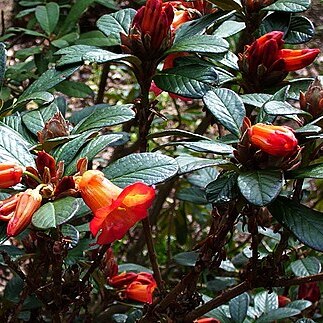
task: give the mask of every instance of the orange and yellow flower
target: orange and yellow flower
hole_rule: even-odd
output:
[[[11,218],[8,223],[7,230],[7,236],[11,237],[17,235],[23,231],[30,223],[33,215],[36,211],[41,206],[42,198],[40,194],[38,189],[28,189],[21,193],[18,198],[16,205],[15,210]]]
[[[289,127],[285,126],[276,126],[259,123],[252,126],[248,129],[248,134],[250,143],[254,146],[270,155],[275,156],[283,157],[292,155],[294,153],[299,149],[298,142],[294,134],[294,130]]]
[[[3,162],[5,163],[0,163],[0,188],[8,188],[17,184],[21,182],[22,177],[24,169],[23,167],[16,164],[17,163],[9,162]]]
[[[90,223],[90,229],[93,235],[97,235],[100,230],[101,232],[97,240],[97,244],[107,244],[122,238],[131,227],[148,215],[147,210],[151,205],[155,196],[155,190],[144,183],[138,182],[130,185],[123,189],[120,188],[105,178],[102,172],[95,170],[88,170],[76,181],[82,197],[84,201],[94,213],[94,217]]]

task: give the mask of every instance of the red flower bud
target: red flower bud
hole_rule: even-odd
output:
[[[56,176],[56,162],[54,158],[50,155],[44,151],[39,151],[37,155],[36,162],[37,169],[40,175],[43,177],[46,172],[45,167],[47,167],[52,178]]]
[[[9,221],[13,215],[17,204],[18,198],[21,193],[19,193],[14,195],[2,201],[0,201],[0,220],[7,221]]]
[[[284,43],[283,39],[284,33],[280,31],[273,31],[260,37],[249,46],[247,46],[243,54],[239,54],[239,67],[245,79],[249,82],[259,87],[263,87],[272,85],[283,80],[289,71],[294,71],[303,68],[312,63],[321,50],[317,49],[304,49],[300,50],[282,49]]]
[[[268,125],[259,123],[255,125],[250,127],[248,131],[249,139],[250,143],[254,146],[265,152],[270,155],[275,156],[283,157],[291,155],[298,150],[298,142],[295,136],[293,131],[290,127],[284,126],[280,126]]]
[[[23,167],[11,162],[3,162],[5,163],[0,163],[0,188],[8,188],[17,184],[21,182],[22,177],[23,173]]]
[[[305,283],[300,285],[298,291],[298,297],[299,299],[303,299],[311,301],[313,303],[320,300],[320,289],[317,283],[315,282],[311,282],[309,283]]]
[[[215,318],[202,318],[195,320],[194,323],[221,323],[221,321]]]
[[[305,93],[305,95],[302,91],[300,94],[300,105],[303,110],[307,111],[315,118],[323,114],[323,87],[319,79],[317,77],[311,85],[310,85]]]
[[[279,307],[283,307],[287,305],[287,304],[291,302],[291,300],[287,297],[282,295],[278,295],[278,301]]]
[[[7,236],[12,237],[10,236],[15,236],[22,232],[30,223],[33,215],[37,209],[41,206],[42,197],[37,189],[27,189],[26,191],[20,194],[17,203],[15,211],[7,226]]]

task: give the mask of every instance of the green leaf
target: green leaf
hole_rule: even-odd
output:
[[[285,226],[302,242],[310,247],[319,251],[323,251],[323,217],[322,213],[311,209],[303,205],[295,203],[295,202],[287,198],[279,197],[273,203],[268,206],[269,210],[274,217],[281,223]]]
[[[101,31],[97,30],[93,30],[85,33],[82,33],[79,37],[74,43],[75,45],[79,45],[100,46],[104,47],[107,46],[115,46],[119,44],[118,40],[109,37],[109,38],[104,35]]]
[[[263,107],[265,112],[268,114],[273,115],[288,115],[299,114],[303,114],[310,115],[307,112],[299,109],[295,108],[288,103],[286,102],[278,101],[272,100],[274,101],[269,101],[265,103]]]
[[[59,6],[58,4],[53,2],[49,2],[44,6],[38,6],[36,7],[35,16],[41,27],[46,33],[48,35],[49,35],[54,31],[59,19]]]
[[[69,224],[64,224],[63,226],[62,224],[61,232],[64,238],[64,239],[68,244],[69,249],[76,247],[79,241],[79,231],[73,226]]]
[[[244,104],[246,104],[257,107],[262,107],[264,103],[271,99],[272,95],[263,93],[251,93],[253,94],[248,94],[240,95],[240,97],[242,100]]]
[[[203,98],[203,102],[212,114],[216,120],[220,123],[235,136],[240,137],[240,129],[242,125],[243,119],[246,114],[244,105],[242,101],[238,95],[234,91],[224,88],[215,89],[206,93]]]
[[[75,157],[65,169],[65,175],[71,175],[76,172],[76,167],[77,161],[81,158],[87,157],[89,159],[87,160],[92,160],[96,155],[107,147],[107,146],[112,145],[119,141],[119,140],[123,138],[123,134],[108,134],[104,135],[101,135],[96,137],[87,143]]]
[[[23,95],[21,95],[19,99],[25,98],[26,97],[33,93],[37,92],[46,91],[54,87],[63,81],[76,71],[79,67],[74,67],[64,70],[60,70],[58,71],[54,69],[50,69],[44,73],[33,83],[24,91]]]
[[[218,141],[210,140],[203,140],[199,141],[191,141],[193,142],[185,141],[181,141],[171,142],[167,144],[162,145],[164,146],[173,145],[180,145],[184,146],[184,147],[195,151],[207,153],[222,154],[230,154],[234,151],[233,150],[232,146],[223,143]]]
[[[214,277],[214,279],[207,281],[206,285],[207,289],[213,292],[217,292],[222,291],[229,287],[234,285],[238,282],[237,278],[230,277],[226,277],[218,276],[219,277]],[[221,319],[221,323],[223,322]],[[232,322],[232,320],[229,321]]]
[[[203,190],[200,188],[195,186],[193,187],[187,188],[183,188],[178,191],[176,195],[176,197],[180,200],[186,201],[189,202],[196,204],[208,204],[208,202],[206,199],[204,190]]]
[[[71,133],[81,133],[88,130],[95,129],[99,129],[103,127],[111,126],[126,122],[134,118],[135,114],[132,109],[133,105],[131,104],[125,105],[117,105],[113,106],[101,105],[97,106],[91,114],[79,122],[75,127]]]
[[[19,302],[20,298],[20,294],[24,286],[24,282],[23,279],[18,276],[15,276],[11,278],[6,285],[3,296],[4,296],[4,298],[12,302],[17,303]]]
[[[153,271],[152,270],[148,268],[137,264],[131,263],[126,263],[122,264],[118,264],[118,269],[119,273],[126,272],[135,272],[137,273],[142,272],[153,273]]]
[[[209,183],[206,187],[206,194],[207,200],[211,203],[217,204],[229,202],[231,200],[236,197],[237,193],[236,192],[236,184],[238,175],[234,172],[228,172],[221,175],[215,180]]]
[[[285,43],[292,44],[298,44],[307,42],[312,39],[315,33],[315,29],[313,23],[308,18],[301,16],[293,16],[292,15],[290,24],[287,33],[284,37],[284,39]]]
[[[295,261],[290,264],[290,266],[292,270],[295,275],[300,277],[303,276],[308,276],[320,273],[321,269],[321,264],[319,260],[317,258],[313,257],[305,257],[307,258],[300,259]]]
[[[174,43],[172,47],[168,50],[167,50],[165,54],[168,54],[176,52],[187,52],[208,53],[214,54],[217,53],[223,53],[229,50],[229,45],[227,41],[223,39],[216,36],[210,35],[195,35],[188,38],[183,38]]]
[[[32,218],[32,223],[36,228],[41,229],[45,229],[56,228],[57,226],[67,222],[76,214],[80,205],[79,200],[75,198],[71,197],[64,197],[66,198],[59,199],[53,202],[48,202],[40,207],[34,214]]]
[[[296,300],[289,303],[284,307],[299,309],[298,310],[302,311],[311,306],[312,304],[313,303],[307,300]]]
[[[59,36],[65,35],[75,28],[77,23],[82,15],[87,9],[95,0],[76,0],[74,4],[70,10],[61,27],[60,28],[59,32]]]
[[[262,10],[267,11],[281,11],[294,13],[297,12],[302,12],[306,10],[310,7],[310,0],[277,0],[272,4],[262,9]]]
[[[84,98],[93,97],[94,93],[92,89],[87,85],[83,83],[66,80],[56,86],[55,87],[56,90],[68,96],[73,97],[80,98]]]
[[[281,31],[285,34],[286,34],[289,28],[291,19],[291,15],[290,13],[282,12],[277,12],[277,11],[268,15],[263,19],[259,28],[258,31],[259,36],[263,35],[270,32],[277,30],[277,31]]]
[[[178,264],[183,266],[194,267],[196,262],[198,258],[198,252],[194,251],[190,251],[192,252],[184,252],[177,254],[173,257],[173,260]]]
[[[52,153],[53,157],[58,161],[64,161],[65,165],[67,165],[72,162],[72,161],[78,152],[82,147],[84,145],[85,145],[90,136],[91,136],[97,132],[95,131],[88,131],[90,132],[85,132],[80,135],[76,135],[78,136],[67,142],[62,145]]]
[[[295,323],[317,323],[313,320],[308,318],[300,318],[302,319],[298,319]]]
[[[25,125],[28,129],[30,131],[37,136],[37,132],[43,130],[45,124],[49,119],[53,117],[53,115],[59,111],[56,104],[52,104],[48,106],[43,108],[42,108],[30,111],[29,111],[23,115],[22,116],[22,120]]]
[[[187,173],[188,173],[201,169],[212,166],[220,166],[224,164],[229,164],[230,162],[224,159],[219,158],[217,159],[211,159],[196,157],[188,155],[182,155],[175,158],[175,159],[179,166],[179,169],[178,174],[181,175]]]
[[[0,42],[0,91],[1,89],[4,78],[6,67],[6,51],[4,43]]]
[[[120,61],[125,60],[131,61],[138,63],[138,59],[134,56],[127,54],[116,54],[112,52],[92,46],[82,45],[74,45],[69,47],[61,49],[54,54],[57,55],[64,55],[57,61],[57,66],[61,66],[69,64],[81,63],[85,61],[88,63],[94,63],[92,62],[102,63],[110,61]]]
[[[228,20],[224,22],[214,31],[213,35],[222,38],[226,38],[232,36],[241,31],[246,27],[244,22],[239,22],[231,20]]]
[[[162,90],[186,97],[191,98],[201,98],[207,91],[211,90],[213,85],[217,84],[219,79],[217,71],[214,67],[210,67],[206,68],[202,65],[193,64],[191,65],[178,66],[174,68],[164,70],[158,74],[154,76],[154,80],[157,86]]]
[[[40,92],[34,92],[27,95],[24,93],[21,95],[15,103],[16,108],[17,107],[30,101],[33,101],[38,100],[43,101],[43,104],[49,103],[53,101],[54,100],[54,96],[50,93],[48,92],[42,91]]]
[[[312,83],[314,79],[312,78],[300,78],[298,79],[294,79],[289,81],[289,86],[287,98],[290,99],[299,100],[300,91],[305,92],[307,92],[306,91],[311,83]]]
[[[247,293],[243,293],[230,300],[229,304],[229,308],[232,320],[236,323],[243,323],[247,315],[248,308],[250,300],[249,296]]]
[[[239,1],[233,0],[210,0],[211,3],[215,4],[215,5],[223,10],[234,10],[241,11],[242,9],[241,4]]]
[[[0,162],[16,162],[21,165],[26,166],[31,166],[35,167],[34,159],[30,152],[28,148],[29,144],[25,139],[16,132],[10,128],[4,125],[0,125]]]
[[[299,169],[289,172],[288,177],[291,178],[301,179],[308,178],[319,178],[317,179],[323,178],[323,165],[322,163],[320,164],[313,165]]]
[[[274,170],[255,170],[242,173],[238,176],[238,186],[243,196],[251,203],[258,206],[264,206],[272,202],[279,194],[282,188],[283,182],[283,172]]]
[[[131,23],[136,13],[135,9],[129,8],[120,10],[115,13],[104,15],[97,21],[97,25],[98,29],[102,31],[107,37],[116,39],[118,45],[121,43],[120,38],[120,33],[128,35]]]
[[[153,185],[164,181],[176,175],[178,168],[176,161],[172,158],[158,153],[136,153],[124,157],[118,160],[103,170],[105,176],[115,184],[121,187],[123,187],[136,182],[143,182],[149,185]]]
[[[184,23],[176,30],[174,42],[175,43],[183,39],[190,38],[193,36],[200,35],[204,33],[208,27],[218,24],[230,18],[234,13],[234,11],[229,12],[218,11],[202,17],[198,19]]]
[[[287,318],[297,315],[301,314],[301,311],[297,309],[285,307],[281,308],[278,308],[273,310],[269,313],[267,313],[261,316],[261,317],[254,322],[258,323],[265,323],[272,322],[276,320]]]
[[[278,308],[278,297],[276,293],[274,292],[269,293],[268,291],[263,291],[255,295],[254,300],[254,305],[255,309],[258,314],[266,313],[270,313]]]

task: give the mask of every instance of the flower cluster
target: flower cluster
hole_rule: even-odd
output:
[[[254,90],[259,90],[280,82],[285,78],[288,72],[297,70],[303,68],[312,63],[321,50],[317,49],[304,49],[298,50],[286,49],[282,49],[284,42],[283,38],[284,33],[280,31],[273,31],[260,37],[249,46],[246,46],[244,53],[239,54],[239,66],[246,83],[253,85]]]
[[[144,272],[137,273],[131,272],[127,272],[129,273],[124,272],[109,279],[109,284],[113,287],[121,290],[121,296],[122,298],[136,301],[151,304],[153,300],[153,293],[157,286],[156,282],[153,277],[152,274]]]

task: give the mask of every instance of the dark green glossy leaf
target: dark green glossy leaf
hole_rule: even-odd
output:
[[[291,19],[291,15],[290,13],[282,12],[278,12],[276,11],[266,16],[261,23],[260,28],[259,26],[258,32],[259,36],[260,36],[273,31],[281,31],[285,34],[287,33],[289,28]]]
[[[30,95],[25,95],[25,93],[21,96],[18,99],[15,103],[15,106],[18,106],[26,103],[30,101],[39,101],[37,100],[43,101],[43,104],[49,103],[53,101],[54,100],[54,96],[50,93],[48,92],[42,91],[40,92],[35,92],[28,94]]]
[[[29,143],[21,136],[16,132],[10,128],[2,124],[0,126],[0,162],[8,162],[6,161],[16,162],[21,165],[26,166],[35,166],[34,158],[29,151],[28,147]]]
[[[299,309],[298,310],[302,311],[311,306],[312,304],[313,303],[307,300],[296,300],[289,303],[284,307]]]
[[[313,165],[299,169],[289,172],[288,177],[291,178],[301,179],[306,178],[319,178],[317,179],[323,178],[323,165],[322,163],[320,164]]]
[[[214,118],[233,134],[238,137],[240,136],[240,129],[242,125],[242,121],[246,114],[244,105],[241,99],[236,93],[231,90],[224,88],[215,89],[206,93],[203,98],[203,102],[214,117]]]
[[[244,22],[240,22],[229,20],[228,20],[224,22],[214,31],[213,35],[218,36],[216,37],[226,38],[236,34],[244,29],[245,29],[245,24]]]
[[[283,182],[283,174],[281,171],[267,170],[259,170],[257,171],[250,171],[242,173],[238,176],[238,186],[243,196],[251,203],[258,206],[264,206],[268,204],[274,200],[279,194],[282,188]]]
[[[301,314],[301,311],[297,309],[285,307],[281,307],[283,308],[278,308],[274,310],[273,310],[269,313],[267,313],[263,315],[258,319],[254,322],[259,323],[265,323],[272,322],[276,320],[287,318],[297,315]]]
[[[0,42],[0,89],[1,89],[4,78],[6,67],[6,51],[4,43]]]
[[[190,251],[192,252],[183,252],[175,255],[173,258],[176,263],[180,265],[191,267],[195,266],[195,264],[198,258],[198,253],[194,251]]]
[[[72,6],[59,31],[59,36],[65,35],[75,28],[77,23],[82,15],[95,0],[76,0],[73,6]]]
[[[170,145],[180,145],[184,146],[184,147],[195,151],[207,153],[222,154],[230,154],[234,151],[233,150],[232,146],[223,143],[218,141],[210,140],[203,140],[199,141],[193,141],[191,142],[187,141],[183,141],[171,142],[167,144],[163,145],[165,146]]]
[[[101,105],[96,108],[90,115],[86,117],[78,123],[75,127],[72,132],[74,133],[81,133],[88,130],[95,129],[99,129],[103,127],[111,126],[126,122],[134,118],[135,114],[132,109],[133,105],[131,103],[126,105],[121,105],[109,106]]]
[[[241,11],[242,7],[240,2],[235,0],[210,0],[210,2],[214,4],[218,7],[224,10],[234,10]]]
[[[307,257],[295,261],[290,264],[290,266],[292,270],[295,275],[300,277],[314,275],[320,273],[321,269],[321,264],[319,260],[317,258],[313,257]]]
[[[67,175],[71,175],[76,172],[76,167],[77,161],[81,158],[87,157],[88,160],[92,160],[96,155],[107,147],[107,146],[115,144],[118,141],[123,138],[123,134],[108,134],[104,135],[101,135],[96,137],[88,142],[74,158],[66,168],[65,170],[65,174]]]
[[[268,291],[263,291],[261,292],[256,294],[254,298],[254,305],[256,312],[260,314],[263,313],[269,313],[278,308],[278,297],[276,293],[274,292],[269,293]]]
[[[44,73],[33,83],[24,91],[23,95],[21,95],[19,99],[25,98],[26,97],[33,93],[37,92],[46,91],[54,87],[58,84],[63,81],[76,71],[79,67],[74,67],[64,70],[62,70],[58,71],[54,69],[50,69]]]
[[[76,247],[79,241],[79,233],[77,229],[73,226],[69,224],[63,224],[61,230],[61,232],[63,236],[65,241],[68,245],[69,249]]]
[[[268,11],[281,11],[294,13],[297,12],[302,12],[308,9],[310,5],[310,0],[277,0],[272,4],[264,8],[263,10]]]
[[[271,204],[268,207],[273,216],[281,223],[285,226],[302,242],[308,246],[319,251],[323,251],[323,217],[322,213],[311,209],[303,205],[295,203],[295,202],[287,198],[279,197]]]
[[[315,33],[315,29],[313,24],[308,18],[301,16],[292,16],[288,31],[284,38],[285,42],[291,44],[296,44],[308,42],[314,35]]]
[[[200,35],[204,33],[206,29],[212,25],[218,24],[226,20],[234,14],[234,11],[229,12],[217,11],[215,12],[210,14],[202,17],[198,19],[184,23],[176,30],[174,43],[175,43],[183,39],[189,38],[193,36]]]
[[[304,114],[309,115],[307,112],[293,107],[289,103],[280,101],[269,101],[265,103],[263,107],[265,112],[268,114],[273,115],[287,115],[300,114]]]
[[[237,196],[236,187],[237,179],[238,175],[234,172],[230,172],[223,175],[219,176],[216,180],[209,183],[206,187],[206,194],[207,200],[211,203],[217,204],[228,202]]]
[[[128,8],[126,9],[120,10],[115,13],[109,14],[103,16],[97,21],[97,25],[98,29],[102,31],[107,37],[112,38],[116,40],[119,45],[120,43],[120,33],[127,35],[129,32],[130,26],[134,16],[135,16],[136,12],[133,8]]]
[[[176,162],[173,158],[157,153],[135,153],[122,158],[118,160],[104,169],[105,176],[115,184],[121,187],[124,187],[130,184],[140,181],[149,185],[153,185],[165,181],[177,174],[178,166]]]
[[[52,118],[54,114],[58,112],[58,108],[56,104],[52,104],[48,106],[43,108],[30,111],[26,112],[28,113],[23,114],[22,118],[23,122],[28,129],[34,134],[37,135],[37,132],[43,130],[44,127],[46,122],[51,118]]]
[[[66,80],[56,86],[55,87],[56,90],[66,95],[71,97],[82,98],[93,97],[94,93],[92,89],[87,85],[83,83]]]
[[[155,82],[158,87],[165,91],[173,93],[190,98],[201,98],[207,91],[211,90],[213,85],[216,85],[219,79],[217,71],[214,67],[205,68],[205,66],[201,65],[191,64],[193,65],[186,65],[164,70],[155,76],[154,79]]]
[[[59,6],[57,3],[53,2],[49,2],[44,6],[37,6],[36,8],[35,15],[37,20],[41,27],[46,33],[48,35],[50,35],[54,30],[58,22],[59,18]]]
[[[167,50],[166,54],[177,52],[187,52],[208,53],[224,53],[229,49],[229,45],[227,41],[222,38],[217,37],[212,35],[195,35],[188,38],[183,38],[174,43],[172,47],[168,50]]]
[[[66,198],[59,199],[53,202],[48,202],[40,207],[34,214],[32,218],[32,225],[39,229],[44,229],[55,228],[59,225],[65,223],[71,219],[76,213],[79,207],[79,200],[72,197],[64,197]]]
[[[248,104],[252,106],[259,107],[259,108],[263,106],[264,103],[271,99],[272,95],[263,93],[253,93],[251,94],[245,94],[240,96],[244,104]]]
[[[250,300],[249,296],[247,293],[243,293],[230,300],[229,304],[229,308],[232,320],[236,323],[243,323],[247,315],[248,308]]]
[[[126,272],[135,272],[137,273],[142,272],[153,273],[153,271],[152,270],[148,268],[137,264],[131,263],[126,263],[122,264],[118,264],[118,269],[119,273]]]
[[[203,190],[198,187],[194,186],[195,187],[185,188],[184,188],[178,191],[176,195],[176,197],[180,200],[186,201],[189,202],[196,204],[208,204],[208,202],[205,196],[205,194],[204,190]]]

